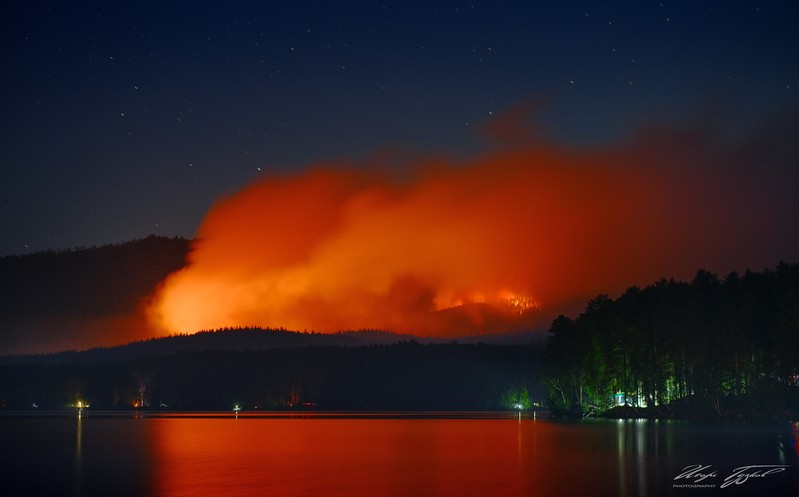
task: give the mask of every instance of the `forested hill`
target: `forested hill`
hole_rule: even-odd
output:
[[[146,238],[115,245],[42,252],[25,255],[0,257],[0,354],[46,352],[119,344],[121,335],[127,341],[148,338],[150,334],[142,307],[143,302],[166,276],[183,267],[189,248],[189,240],[151,236]]]
[[[449,343],[524,346],[542,345],[541,335],[537,333],[496,334],[474,335],[453,339],[443,339],[427,338],[378,330],[345,331],[331,334],[300,332],[281,329],[241,328],[231,328],[136,341],[127,344],[110,347],[97,347],[82,351],[65,351],[47,354],[24,354],[0,356],[0,365],[20,363],[37,364],[49,364],[82,362],[123,361],[148,356],[166,356],[184,352],[207,351],[253,351],[286,348],[307,347],[387,345],[403,342],[416,342],[422,344]]]
[[[41,252],[19,256],[0,257],[0,315],[7,319],[82,314],[94,315],[126,312],[134,309],[141,298],[149,294],[157,284],[170,273],[183,267],[189,247],[189,241],[185,239],[153,236],[116,245]]]
[[[148,339],[111,347],[98,347],[83,351],[66,351],[48,354],[9,355],[0,357],[0,364],[21,363],[56,363],[79,362],[120,361],[147,356],[166,356],[182,352],[201,351],[230,351],[261,350],[297,347],[348,346],[388,344],[404,341],[413,341],[424,342],[424,338],[373,330],[368,330],[327,334],[297,332],[281,329],[233,328]]]

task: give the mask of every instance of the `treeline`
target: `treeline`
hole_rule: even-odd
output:
[[[0,364],[26,363],[49,364],[72,362],[103,362],[132,360],[144,356],[173,355],[180,352],[211,350],[258,350],[278,348],[377,345],[387,345],[404,341],[414,341],[422,343],[443,343],[455,341],[464,344],[526,345],[541,342],[538,334],[528,333],[465,336],[454,339],[423,337],[373,329],[343,331],[331,334],[325,333],[291,331],[283,328],[229,327],[215,330],[209,330],[188,334],[178,334],[165,337],[155,337],[109,347],[96,347],[82,351],[70,350],[46,354],[32,354],[0,355]]]
[[[593,299],[575,320],[561,315],[550,326],[542,374],[552,411],[576,416],[616,409],[646,409],[649,415],[666,416],[674,414],[700,416],[736,415],[754,417],[799,411],[799,265],[782,263],[774,270],[730,274],[722,280],[708,271],[699,271],[690,283],[664,279],[645,288],[632,287],[615,300],[603,295]]]
[[[0,355],[0,364],[23,363],[103,362],[131,360],[148,355],[171,355],[182,352],[209,350],[253,350],[311,346],[348,345],[366,345],[374,343],[393,343],[401,340],[404,336],[387,332],[372,331],[344,332],[333,334],[324,334],[292,331],[281,329],[238,327],[217,329],[188,334],[179,334],[166,337],[156,337],[111,347],[97,347],[82,351],[71,350],[48,354]]]
[[[0,367],[0,404],[6,409],[61,409],[82,403],[97,409],[231,410],[237,403],[244,409],[278,409],[309,408],[329,410],[473,410],[514,408],[520,401],[526,409],[534,402],[543,402],[545,393],[535,380],[539,373],[541,348],[533,346],[504,346],[480,344],[426,344],[411,341],[393,344],[350,347],[294,347],[263,350],[189,351],[167,356],[148,356],[127,361],[48,364],[7,364]]]

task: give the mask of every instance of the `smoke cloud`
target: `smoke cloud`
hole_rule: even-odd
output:
[[[525,145],[515,138],[513,148],[501,148],[464,162],[433,157],[408,162],[400,167],[375,167],[369,164],[318,164],[300,173],[269,176],[214,204],[200,227],[187,266],[164,281],[155,296],[149,317],[165,334],[233,326],[263,326],[322,332],[369,328],[434,336],[449,336],[545,327],[556,313],[581,308],[587,298],[668,277],[690,279],[700,267],[722,273],[775,266],[781,259],[794,260],[799,252],[797,152],[782,138],[726,139],[705,129],[686,131],[649,129],[623,145],[577,150],[551,144]]]

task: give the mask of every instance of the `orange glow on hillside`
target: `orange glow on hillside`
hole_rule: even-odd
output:
[[[201,226],[187,266],[162,283],[149,314],[164,334],[234,326],[280,327],[321,332],[368,328],[426,335],[448,336],[546,326],[554,313],[592,297],[669,276],[687,278],[710,261],[726,269],[718,253],[740,243],[740,233],[757,233],[756,217],[736,216],[738,192],[735,172],[717,166],[720,160],[695,141],[681,147],[663,139],[625,149],[605,149],[579,153],[554,147],[495,152],[463,164],[431,159],[399,170],[318,165],[301,174],[268,177],[215,204]]]

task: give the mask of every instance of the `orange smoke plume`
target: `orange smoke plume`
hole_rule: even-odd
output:
[[[740,195],[748,195],[751,203],[762,202],[764,195],[749,192],[745,175],[704,144],[679,135],[668,134],[624,148],[575,152],[551,146],[490,153],[465,164],[433,159],[398,169],[318,165],[300,174],[268,177],[215,204],[202,224],[186,267],[168,278],[157,293],[150,317],[166,332],[187,332],[233,326],[263,326],[322,332],[368,328],[435,336],[449,336],[546,326],[554,313],[596,295],[667,277],[689,278],[699,268],[739,270],[730,244],[741,244],[758,232],[757,217],[740,217],[734,227],[728,220],[751,207]],[[744,264],[760,263],[751,257]]]

